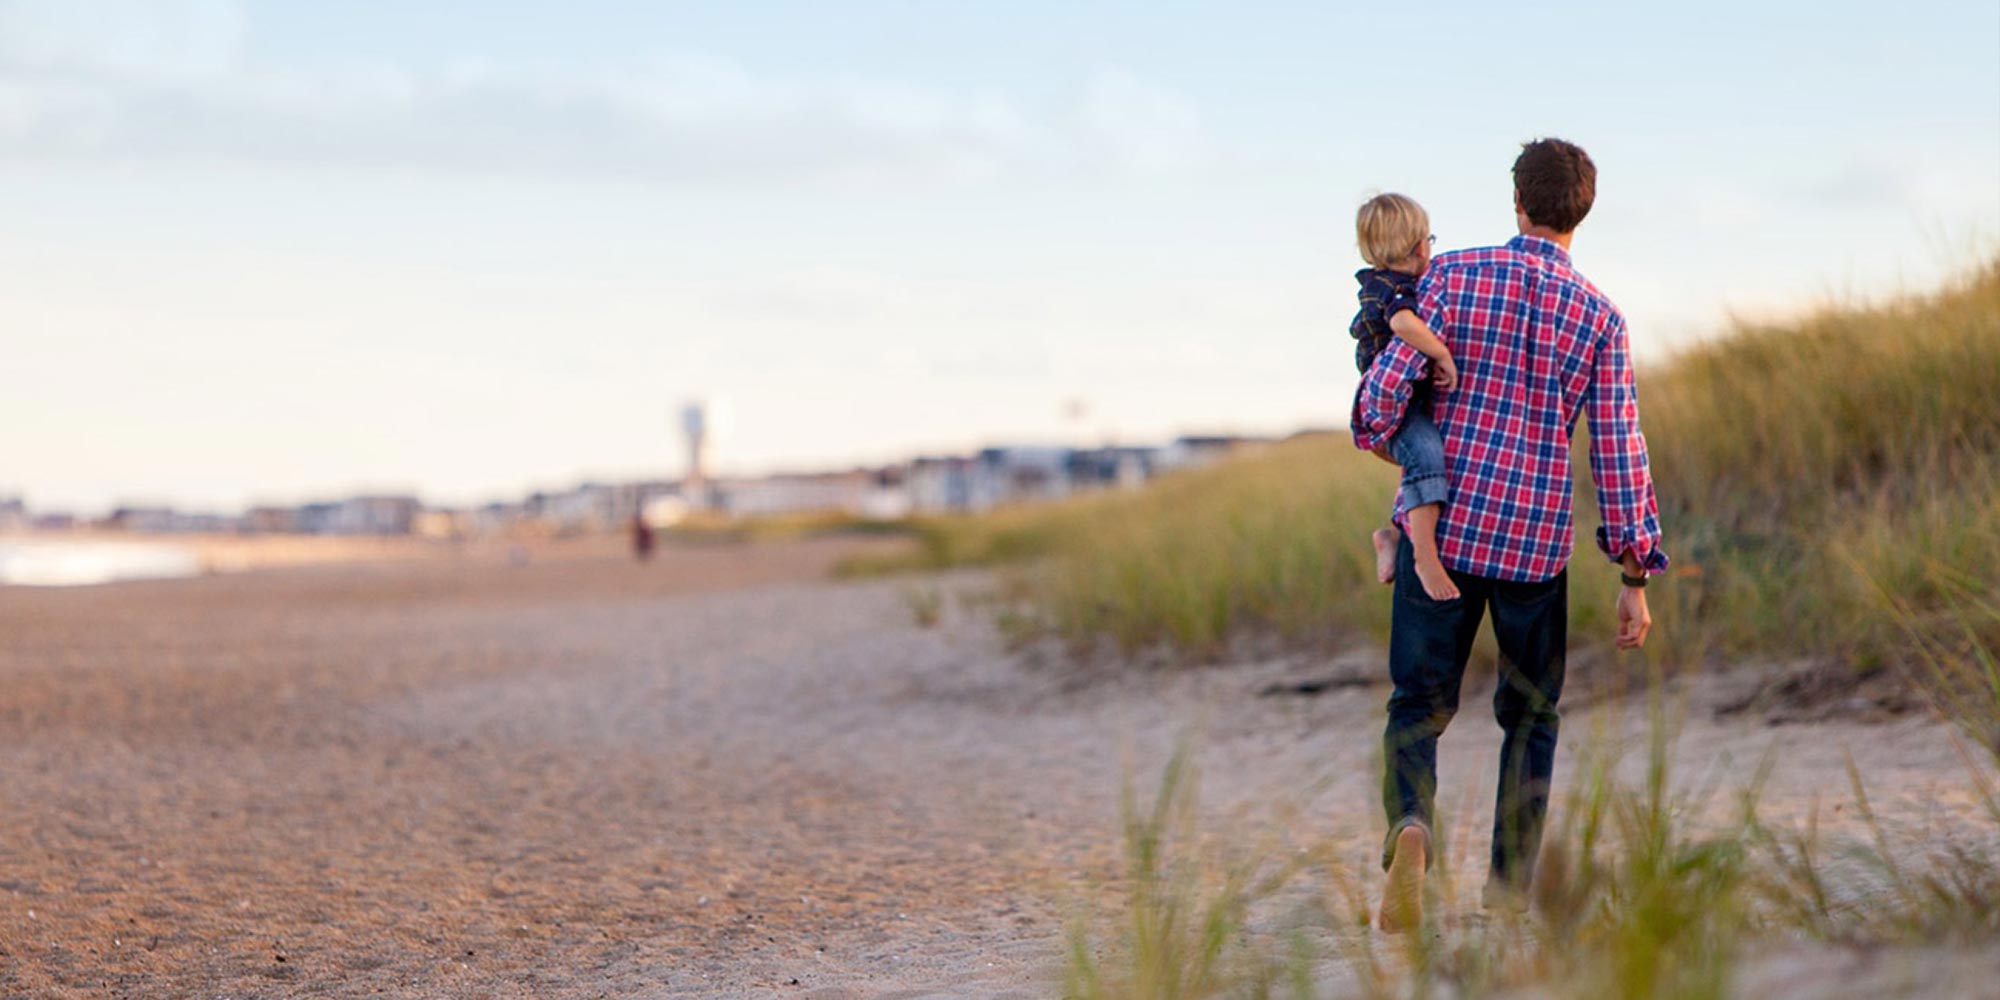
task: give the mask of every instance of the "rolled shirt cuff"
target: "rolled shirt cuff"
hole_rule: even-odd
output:
[[[1628,550],[1640,552],[1642,567],[1648,576],[1664,573],[1670,564],[1669,557],[1654,539],[1641,537],[1635,529],[1622,529],[1614,539],[1608,527],[1600,526],[1597,530],[1597,542],[1600,549],[1613,563],[1620,563]]]

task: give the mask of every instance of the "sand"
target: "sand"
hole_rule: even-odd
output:
[[[1149,783],[1177,738],[1198,731],[1208,818],[1225,835],[1334,836],[1361,867],[1379,838],[1372,757],[1381,712],[1380,653],[1362,644],[1333,659],[1284,658],[1191,672],[1076,672],[1007,653],[985,613],[949,599],[939,627],[918,628],[903,596],[912,585],[971,595],[986,584],[979,576],[834,584],[825,572],[854,542],[675,549],[640,567],[605,545],[544,548],[522,566],[497,553],[283,569],[65,590],[0,589],[0,995],[35,997],[636,997],[985,998],[1053,996],[1062,918],[1115,873],[1120,778]],[[1883,813],[1908,830],[1969,813],[1969,782],[1944,728],[1920,716],[1773,727],[1759,713],[1714,717],[1747,681],[1726,676],[1690,683],[1678,698],[1677,762],[1689,779],[1746,780],[1763,755],[1777,751],[1765,806],[1772,819],[1797,818],[1819,797],[1836,835],[1850,749]],[[1444,799],[1473,826],[1485,822],[1496,734],[1471,690],[1443,751]],[[1816,950],[1756,967],[1762,993],[1833,996],[1867,977],[1835,964],[1864,959]],[[1569,714],[1561,768],[1586,744],[1642,740],[1643,712],[1610,699]],[[1274,683],[1331,675],[1353,682],[1314,697],[1260,695]],[[1938,985],[1894,964],[1885,991]]]

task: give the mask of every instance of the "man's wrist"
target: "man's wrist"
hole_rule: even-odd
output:
[[[1626,587],[1636,589],[1642,589],[1646,587],[1648,582],[1648,576],[1642,572],[1636,576],[1621,569],[1620,576],[1622,584]]]

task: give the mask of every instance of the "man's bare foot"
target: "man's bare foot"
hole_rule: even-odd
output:
[[[1396,528],[1382,528],[1373,532],[1372,539],[1377,559],[1377,573],[1379,582],[1383,584],[1393,583],[1396,571],[1395,563],[1398,534]]]
[[[1430,558],[1416,558],[1415,567],[1420,581],[1426,593],[1432,600],[1441,601],[1456,599],[1462,595],[1448,573],[1436,556],[1432,554]]]
[[[1427,868],[1428,834],[1422,826],[1411,823],[1398,833],[1391,862],[1387,873],[1377,922],[1380,929],[1391,934],[1419,928],[1423,918],[1423,887]]]

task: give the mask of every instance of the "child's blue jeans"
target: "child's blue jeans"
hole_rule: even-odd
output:
[[[1389,441],[1389,452],[1402,468],[1403,503],[1406,510],[1427,504],[1444,504],[1448,499],[1450,490],[1446,473],[1441,435],[1432,417],[1430,393],[1420,391],[1410,402],[1402,425]]]

